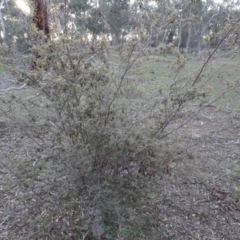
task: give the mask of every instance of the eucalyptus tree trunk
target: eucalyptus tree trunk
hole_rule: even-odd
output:
[[[34,2],[33,7],[34,5],[33,20],[32,18],[33,23],[38,31],[42,31],[44,35],[44,39],[36,39],[36,41],[42,44],[46,43],[50,38],[50,32],[48,20],[47,5],[46,0],[33,0]],[[31,69],[36,69],[37,65],[37,63],[34,59],[31,65]],[[41,55],[37,52],[33,52],[33,53],[36,59],[38,58],[40,58]],[[38,41],[40,40],[40,42]]]
[[[186,44],[186,48],[189,53],[190,47],[189,48],[190,44],[190,43],[192,35],[192,22],[188,22],[188,35]],[[192,10],[192,6],[190,6],[188,16],[189,20],[192,16],[191,15]]]
[[[67,0],[64,0],[64,31],[65,35],[68,35],[67,22],[68,24],[67,10],[67,6],[66,8],[67,4]]]
[[[179,52],[180,50],[180,49],[182,41],[182,31],[183,27],[182,20],[182,12],[181,12],[179,24],[179,33],[178,48]]]
[[[205,25],[202,25],[202,30],[199,38],[198,47],[198,60],[204,60],[203,51],[203,38],[207,31],[209,27],[209,25],[214,18],[223,14],[225,14],[224,10],[223,12],[219,12],[215,14],[212,15],[209,19]],[[202,20],[201,21],[202,23]]]
[[[48,20],[47,8],[47,4],[45,0],[33,0],[34,2],[34,7],[33,22],[36,27],[38,31],[43,31],[43,32],[46,37],[46,42],[50,37],[50,32]]]
[[[2,13],[2,10],[5,0],[1,0],[0,5],[0,19],[2,31],[1,30],[2,34],[1,33],[2,37],[2,40],[5,45],[6,43],[6,33],[4,21]]]
[[[56,36],[60,36],[58,35],[63,34],[63,30],[61,22],[60,18],[61,19],[62,12],[65,7],[64,3],[59,3],[56,8],[53,14],[54,24],[55,31],[54,31]]]

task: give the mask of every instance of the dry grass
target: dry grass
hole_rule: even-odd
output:
[[[159,212],[167,222],[169,226],[166,237],[161,239],[239,239],[240,233],[240,190],[239,186],[240,182],[239,174],[240,158],[239,143],[240,125],[239,120],[233,120],[229,115],[220,110],[215,110],[217,117],[210,121],[204,117],[190,122],[178,133],[185,137],[185,142],[189,157],[173,165],[171,171],[171,176],[166,176],[163,180],[159,181],[159,188],[163,189],[160,194],[164,196],[164,200],[159,207]],[[212,114],[214,117],[213,111],[205,110],[206,115]]]
[[[217,105],[213,108],[207,108],[196,118],[188,122],[173,136],[181,141],[181,147],[186,153],[182,159],[177,161],[170,159],[166,162],[163,170],[164,176],[157,179],[156,191],[154,194],[153,201],[157,201],[159,214],[165,224],[165,228],[160,230],[162,234],[155,239],[200,239],[218,240],[223,239],[239,240],[240,232],[240,120],[239,104],[235,100],[237,92],[225,98],[224,105]],[[9,232],[18,230],[27,231],[28,227],[14,219],[9,218],[7,210],[7,206],[13,204],[11,196],[18,194],[18,187],[12,183],[12,189],[7,189],[5,184],[7,172],[4,170],[0,170],[0,225],[1,239],[10,239],[7,237]],[[220,81],[225,82],[227,76],[234,73],[233,79],[236,80],[240,70],[236,69],[230,73],[225,73]],[[1,146],[7,141],[11,141],[11,136],[5,132],[0,138]],[[152,73],[151,79],[156,80],[161,76],[161,68]],[[215,80],[215,85],[210,86],[214,89],[217,89],[218,84]],[[34,212],[32,216],[42,213]],[[5,126],[0,126],[2,131]],[[156,67],[153,63],[152,67]],[[165,72],[163,76],[167,76]]]

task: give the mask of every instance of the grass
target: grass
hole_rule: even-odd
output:
[[[4,72],[4,68],[1,64],[0,62],[0,74]]]
[[[178,142],[182,143],[181,148],[186,150],[189,156],[177,161],[173,159],[167,163],[171,173],[166,175],[158,181],[158,188],[156,192],[159,203],[159,213],[166,222],[168,227],[165,231],[163,239],[238,239],[240,234],[240,190],[239,185],[240,145],[239,141],[240,121],[239,89],[234,88],[213,104],[215,108],[210,107],[203,110],[196,119],[189,122],[175,134],[174,138],[179,138]],[[231,59],[222,57],[214,60],[209,63],[201,77],[204,83],[203,90],[210,90],[206,100],[211,101],[217,98],[225,91],[229,89],[240,80],[240,69],[239,67],[240,55],[237,55]],[[174,60],[172,56],[162,59],[158,57],[154,56],[145,61],[142,66],[142,74],[139,80],[142,84],[138,85],[138,89],[143,92],[144,96],[149,96],[151,92],[161,87],[165,90],[171,85],[176,74],[171,66]],[[191,76],[193,71],[199,71],[203,65],[203,61],[195,60],[193,56],[187,63],[185,68],[178,74],[178,78]],[[176,144],[172,143],[175,148]]]
[[[173,239],[238,239],[240,232],[240,200],[239,175],[240,154],[239,149],[239,136],[240,122],[238,117],[234,118],[234,114],[239,114],[239,94],[237,88],[225,95],[219,102],[213,103],[218,107],[205,109],[196,120],[191,121],[179,131],[179,135],[185,138],[186,148],[195,155],[195,159],[184,159],[172,168],[172,176],[166,178],[164,184],[170,202],[165,209]],[[208,100],[215,98],[223,91],[227,89],[227,83],[232,84],[239,80],[240,72],[238,65],[240,56],[239,55],[230,61],[224,58],[213,61],[212,65],[208,67],[206,77],[210,79],[208,83],[212,90]],[[186,74],[188,69],[199,69],[203,63],[192,59],[187,65]]]
[[[174,79],[180,79],[182,78],[193,79],[202,67],[204,62],[197,60],[195,56],[190,56],[190,58],[187,62],[184,68],[178,73],[176,72],[176,68],[173,67],[175,59],[173,56],[167,56],[165,58],[154,56],[143,62],[143,65],[140,66],[143,70],[140,80],[144,83],[138,88],[146,94],[144,95],[149,95],[154,89],[159,88],[164,90],[168,89],[170,85],[174,83]],[[211,101],[217,98],[224,92],[225,92],[233,86],[240,81],[240,70],[239,66],[240,56],[239,54],[232,58],[229,62],[229,58],[224,58],[224,57],[210,61],[206,68],[205,68],[201,77],[202,83],[202,90],[208,93],[208,100]],[[239,111],[240,109],[240,104],[235,104],[239,96],[240,92],[236,89],[226,94],[217,101],[214,105],[228,109]]]
[[[158,212],[165,224],[165,229],[161,229],[163,234],[156,239],[176,239],[180,240],[191,239],[239,239],[240,233],[240,182],[239,178],[240,170],[240,145],[239,141],[240,127],[239,96],[238,89],[234,89],[214,104],[216,108],[207,108],[202,111],[197,118],[186,123],[180,130],[176,132],[173,138],[167,138],[168,146],[178,148],[185,153],[178,156],[170,156],[164,167],[168,169],[164,175],[160,174],[156,178],[157,183],[156,190],[149,198],[158,203]],[[161,58],[154,56],[140,64],[139,75],[133,77],[138,83],[137,89],[142,93],[141,97],[146,97],[159,88],[167,90],[176,75],[171,65],[175,59],[171,56]],[[202,77],[206,83],[202,89],[210,89],[208,100],[214,99],[239,79],[240,73],[239,63],[240,57],[239,55],[232,59],[220,58],[210,63]],[[193,56],[187,63],[185,69],[177,76],[181,78],[191,76],[192,71],[202,68],[203,62],[195,60]],[[0,212],[5,220],[4,205],[11,203],[11,196],[8,196],[8,202],[0,198]],[[7,191],[4,186],[4,174],[0,173],[0,186],[2,193]],[[32,93],[25,91],[21,93],[24,99]],[[6,232],[7,226],[3,224],[0,227]],[[136,95],[136,101],[141,98]],[[182,117],[187,120],[187,115]],[[162,152],[161,147],[157,151]],[[0,141],[5,141],[4,137]]]

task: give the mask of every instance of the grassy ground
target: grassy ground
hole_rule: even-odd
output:
[[[189,157],[176,161],[170,158],[167,163],[170,170],[170,174],[166,174],[165,178],[159,180],[158,190],[160,202],[158,210],[167,223],[168,227],[163,235],[160,239],[239,239],[240,233],[240,180],[239,176],[240,172],[240,108],[239,101],[240,91],[236,88],[224,95],[210,107],[205,109],[194,119],[186,123],[175,135],[181,144],[181,148],[185,149]],[[191,79],[193,72],[197,72],[203,67],[203,61],[198,61],[193,57],[189,59],[184,70],[177,75],[176,72],[169,63],[173,63],[172,55],[164,59],[154,56],[144,63],[146,70],[139,80],[143,83],[139,87],[147,97],[152,91],[160,86],[165,89],[174,82],[174,77],[179,78],[186,77]],[[209,93],[207,98],[210,102],[217,98],[230,89],[232,85],[239,81],[240,71],[239,66],[240,54],[231,59],[222,57],[211,61],[206,68],[202,77],[204,83],[202,89]],[[188,114],[185,114],[183,121],[188,119]]]
[[[214,102],[214,106],[205,109],[197,117],[186,124],[177,133],[190,158],[183,159],[179,162],[169,161],[169,165],[171,174],[159,181],[159,188],[162,190],[159,196],[164,204],[159,207],[159,212],[167,222],[169,227],[166,236],[158,239],[239,239],[240,233],[240,180],[239,176],[240,170],[240,120],[239,97],[240,93],[237,88],[223,96],[220,101]],[[208,88],[211,90],[208,97],[210,101],[220,95],[233,84],[240,79],[239,61],[240,57],[239,55],[229,61],[227,58],[218,59],[211,62],[203,76],[206,83],[203,88]],[[159,62],[155,59],[151,59],[148,64],[152,68],[143,76],[152,81],[155,86],[160,83],[164,86],[173,82],[168,70],[166,62]],[[203,63],[193,59],[189,60],[184,71],[180,75],[190,76],[193,70],[197,70],[201,68]]]
[[[0,66],[0,74],[3,73],[4,70],[3,67]]]
[[[153,56],[143,63],[146,70],[140,79],[145,80],[145,84],[141,85],[143,91],[146,93],[150,92],[157,87],[161,87],[166,90],[170,85],[174,83],[174,79],[177,80],[183,78],[194,79],[199,72],[199,70],[204,66],[204,62],[196,60],[196,57],[190,56],[188,61],[186,63],[185,67],[178,72],[174,66],[174,63],[176,59],[172,56],[161,57]],[[223,57],[215,59],[210,61],[204,69],[203,74],[201,74],[201,85],[203,90],[209,93],[209,99],[212,100],[218,97],[225,91],[233,86],[233,84],[240,80],[239,78],[240,70],[238,66],[240,59],[240,55],[237,55],[232,58]],[[233,110],[239,110],[239,104],[232,104],[233,102],[235,103],[239,96],[238,88],[233,91],[231,91],[218,101],[216,103],[217,106],[226,107]]]
[[[166,163],[163,170],[165,174],[157,179],[158,183],[156,187],[155,198],[158,203],[158,211],[166,225],[158,239],[207,239],[211,240],[230,239],[239,239],[240,233],[240,126],[239,92],[238,89],[234,89],[223,97],[220,101],[214,103],[212,107],[208,107],[201,112],[197,117],[187,123],[178,131],[174,135],[175,140],[186,153],[186,157],[179,160],[169,159]],[[240,71],[239,64],[240,56],[237,56],[230,60],[224,57],[211,61],[204,74],[204,81],[203,89],[209,89],[209,100],[215,98],[237,81],[239,81]],[[143,73],[138,76],[139,80],[138,89],[144,94],[141,96],[149,96],[151,92],[160,87],[165,89],[174,82],[172,81],[176,76],[176,71],[171,65],[173,57],[168,55],[165,59],[154,56],[145,61],[142,67]],[[192,72],[201,69],[203,62],[195,60],[193,56],[187,63],[185,70],[177,75],[177,78],[188,77],[192,77]],[[4,205],[11,204],[11,195],[7,198],[0,198],[0,229],[7,229],[8,222],[7,213],[4,212]],[[4,172],[0,172],[0,189],[3,193],[4,187]],[[183,121],[188,119],[187,108],[184,117]],[[0,239],[6,239],[3,235]]]
[[[163,189],[162,193],[166,200],[164,205],[160,207],[160,213],[166,218],[169,225],[168,236],[172,239],[239,239],[240,229],[240,204],[239,171],[240,161],[239,142],[240,124],[239,119],[232,119],[229,114],[220,110],[211,109],[203,112],[201,117],[188,123],[178,134],[182,137],[184,136],[186,147],[190,157],[178,162],[172,162],[170,165],[172,176],[166,176],[160,183],[159,187]]]

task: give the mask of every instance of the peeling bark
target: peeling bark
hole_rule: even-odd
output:
[[[33,22],[37,29],[37,30],[42,31],[43,31],[47,41],[50,37],[50,31],[48,22],[47,5],[45,1],[46,0],[34,0],[34,8],[35,8],[33,16]]]
[[[42,42],[47,42],[50,38],[50,30],[48,22],[47,5],[45,1],[46,0],[33,0],[34,2],[34,7],[33,20],[32,20],[38,31],[42,31],[45,37],[44,41]],[[37,65],[36,59],[35,61],[34,59],[31,65],[31,69],[36,69]],[[40,58],[40,54],[38,52],[34,52],[35,58]]]

